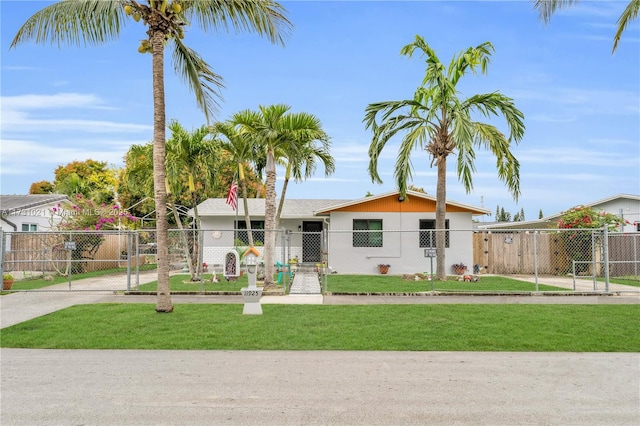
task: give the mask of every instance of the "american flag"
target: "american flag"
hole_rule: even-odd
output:
[[[237,193],[238,187],[236,182],[232,182],[226,200],[226,204],[230,205],[233,209],[234,210],[238,209],[237,208]]]

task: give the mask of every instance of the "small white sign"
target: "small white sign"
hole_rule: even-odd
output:
[[[424,256],[429,258],[434,257],[436,257],[436,252],[438,251],[434,248],[428,248],[424,250]]]
[[[65,250],[76,250],[76,242],[74,241],[66,241],[65,240],[64,245]]]

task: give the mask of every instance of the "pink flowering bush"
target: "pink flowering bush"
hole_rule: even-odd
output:
[[[610,231],[615,231],[619,229],[625,224],[624,220],[616,215],[610,213],[598,212],[586,206],[577,206],[563,213],[561,217],[557,222],[558,229],[601,229],[605,227]]]
[[[73,262],[71,272],[80,273],[84,271],[86,264],[85,260],[91,259],[105,239],[103,235],[96,231],[133,228],[136,220],[130,213],[122,209],[117,205],[108,206],[104,204],[97,206],[95,202],[86,198],[81,194],[77,194],[72,203],[59,204],[51,209],[51,218],[52,226],[62,231],[78,231],[70,233],[65,239],[66,242],[75,242],[75,249],[70,251]]]
[[[77,194],[73,200],[73,204],[59,204],[51,210],[53,215],[57,220],[57,228],[61,230],[79,230],[90,231],[114,229],[130,229],[135,226],[136,218],[119,206],[102,204],[98,206],[90,199],[85,198],[82,194]]]
[[[598,255],[594,248],[594,243],[597,247],[601,238],[601,234],[596,230],[607,228],[608,231],[616,231],[621,229],[625,222],[622,218],[610,213],[598,212],[586,206],[577,206],[563,213],[561,217],[557,222],[558,228],[568,230],[562,233],[562,237],[568,257],[569,261],[577,261],[576,266],[576,272],[579,274],[586,274],[590,268],[588,262],[592,262],[594,254]]]

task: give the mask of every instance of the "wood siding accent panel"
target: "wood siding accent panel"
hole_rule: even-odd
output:
[[[380,198],[370,201],[364,201],[358,204],[343,207],[330,211],[335,212],[352,212],[391,213],[400,212],[407,213],[436,212],[436,202],[413,196],[401,202],[397,200],[399,195],[395,194],[386,197]],[[447,205],[447,213],[462,213],[472,211],[457,206]]]

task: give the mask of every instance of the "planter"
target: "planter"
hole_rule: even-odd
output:
[[[465,264],[461,263],[456,263],[458,264],[453,264],[451,267],[451,271],[457,275],[463,275],[467,271],[467,267]]]
[[[14,279],[3,279],[3,290],[9,290],[11,289],[14,282]]]
[[[382,274],[387,274],[389,270],[390,265],[378,265],[379,272]]]

